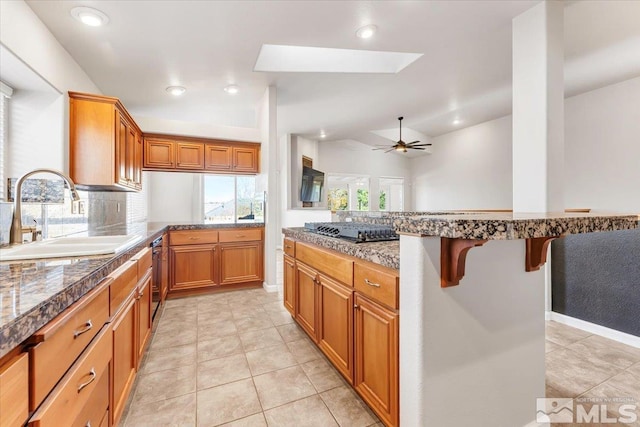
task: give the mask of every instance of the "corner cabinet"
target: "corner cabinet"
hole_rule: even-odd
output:
[[[79,188],[91,188],[95,190],[120,190],[137,191],[142,188],[143,144],[142,132],[122,104],[117,98],[73,92],[69,92],[70,104],[69,140],[70,176]]]
[[[254,174],[260,173],[260,143],[186,137],[160,134],[145,134],[143,161],[145,170],[202,172],[207,173]]]
[[[284,305],[304,331],[308,334],[333,365],[388,427],[399,426],[399,314],[398,310],[399,280],[398,271],[314,245],[286,238],[284,242]]]

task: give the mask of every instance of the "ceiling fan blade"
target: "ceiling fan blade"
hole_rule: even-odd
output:
[[[411,144],[415,144],[421,142],[418,140],[415,141],[407,143],[407,145]]]
[[[382,147],[374,148],[371,150],[384,150],[389,148],[389,146],[386,146]]]
[[[425,148],[413,146],[409,146],[406,148],[410,149],[417,150],[425,150]]]
[[[391,147],[391,148],[385,151],[384,153],[386,153],[396,150],[396,149],[395,147]]]
[[[428,146],[432,146],[432,144],[430,143],[424,143],[420,144],[412,144],[407,146],[415,147]]]

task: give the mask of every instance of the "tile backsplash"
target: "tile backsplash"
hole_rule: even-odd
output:
[[[30,203],[23,198],[22,211],[22,219],[24,227],[35,225],[34,220],[42,230],[43,238],[52,238],[75,234],[86,234],[90,235],[112,227],[134,222],[147,221],[147,194],[144,190],[138,193],[118,192],[96,192],[78,191],[81,201],[72,203],[68,190],[64,192],[62,203]],[[13,211],[13,203],[5,202],[0,202],[0,245],[8,244]],[[46,183],[36,184],[46,187]]]

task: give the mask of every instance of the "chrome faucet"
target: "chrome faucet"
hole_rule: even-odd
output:
[[[34,170],[23,175],[18,179],[15,186],[14,205],[13,217],[10,232],[10,243],[22,243],[23,236],[22,215],[21,207],[22,201],[22,186],[24,181],[31,176],[38,173],[48,173],[56,175],[62,178],[66,183],[69,188],[71,195],[73,201],[79,201],[80,198],[73,182],[70,177],[63,173],[52,169],[43,168]]]

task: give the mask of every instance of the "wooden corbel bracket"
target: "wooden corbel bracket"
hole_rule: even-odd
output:
[[[483,239],[469,239],[449,238],[441,237],[441,288],[449,287],[458,285],[465,273],[465,268],[466,254],[471,248],[485,244],[489,240]]]
[[[549,244],[555,239],[561,236],[556,236],[552,237],[526,238],[526,247],[525,270],[528,272],[537,271],[546,263]]]

